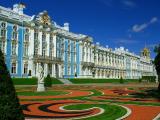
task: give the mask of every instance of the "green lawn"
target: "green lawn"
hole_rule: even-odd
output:
[[[37,78],[12,78],[14,85],[37,85]],[[55,78],[52,78],[52,84],[64,84],[62,82]]]
[[[119,106],[106,104],[80,104],[76,105],[72,105],[64,107],[64,109],[73,110],[81,110],[88,109],[94,107],[99,107],[105,110],[105,111],[104,113],[100,115],[87,118],[81,119],[82,120],[114,120],[121,117],[127,113],[127,110]]]
[[[43,92],[29,91],[25,91],[21,92],[17,92],[18,95],[25,96],[48,96],[61,95],[67,94],[69,92],[59,91],[47,91]]]
[[[89,78],[85,79],[87,78],[81,79],[83,78],[79,78],[75,79],[69,79],[72,83],[79,84],[84,84],[97,83],[120,83],[120,79],[91,79],[93,78],[87,79]],[[138,79],[124,79],[124,81],[123,79],[124,83],[138,83]]]

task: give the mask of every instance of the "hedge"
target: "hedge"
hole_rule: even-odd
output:
[[[120,79],[99,79],[85,78],[74,78],[70,79],[67,79],[73,83],[78,84],[82,84],[95,83],[120,83]],[[138,82],[138,79],[123,79],[123,82],[126,83]]]
[[[156,80],[156,76],[142,76],[142,80],[147,80],[149,82],[155,82]]]
[[[52,87],[52,79],[49,74],[48,74],[46,78],[44,78],[44,86],[47,87]]]

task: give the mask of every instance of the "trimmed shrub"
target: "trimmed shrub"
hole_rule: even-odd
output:
[[[124,82],[124,80],[121,76],[120,81],[120,83],[123,84]]]
[[[142,81],[142,79],[140,78],[138,80],[140,84]]]
[[[156,80],[156,76],[142,76],[143,81],[144,80],[147,80],[149,82],[155,82]]]
[[[44,80],[44,86],[47,87],[52,87],[52,79],[49,74],[48,74],[46,78]]]
[[[17,97],[13,83],[8,70],[7,71],[7,66],[6,66],[4,61],[4,57],[0,49],[0,120],[24,120],[24,117],[21,106],[20,105],[18,97]]]
[[[68,80],[75,84],[92,84],[95,83],[93,84],[98,83],[120,83],[120,79],[114,79],[100,78],[72,78],[68,79]],[[125,79],[125,83],[138,83],[138,79]]]

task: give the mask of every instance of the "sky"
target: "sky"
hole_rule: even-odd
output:
[[[151,50],[151,57],[154,58],[155,56],[153,49],[155,45],[160,43],[160,13],[159,15],[160,7],[160,0],[1,0],[0,5],[6,7],[12,7],[12,4],[22,2],[26,4],[26,8],[24,13],[30,15],[36,15],[40,12],[47,10],[49,15],[57,24],[62,25],[67,21],[70,25],[70,30],[71,32],[83,34],[91,36],[93,39],[94,43],[98,42],[104,47],[107,45],[113,49],[118,47],[123,46],[130,51],[140,55],[140,51],[146,46]]]

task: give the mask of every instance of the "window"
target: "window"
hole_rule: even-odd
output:
[[[38,55],[38,30],[36,28],[34,31],[34,55]]]
[[[11,72],[12,74],[16,74],[16,63],[12,63],[12,67]]]
[[[3,53],[4,53],[5,49],[5,42],[0,40],[0,48]]]
[[[17,26],[15,24],[13,27],[12,39],[15,40],[19,39],[18,38]]]
[[[53,39],[53,35],[50,35],[50,46],[49,50],[50,48],[49,52],[49,56],[52,57],[54,52]]]
[[[1,25],[1,35],[2,37],[6,37],[6,23],[2,22]]]
[[[44,32],[42,35],[42,56],[45,56],[46,48],[46,34]]]
[[[16,43],[12,42],[12,55],[16,55]]]
[[[25,31],[25,41],[29,41],[29,30],[28,27]]]
[[[28,64],[26,62],[24,65],[24,74],[28,74]]]
[[[35,48],[34,51],[34,55],[38,55],[38,48]]]
[[[2,22],[1,26],[2,28],[6,28],[6,23]]]
[[[24,56],[28,56],[28,45],[26,44],[24,44]]]
[[[36,28],[34,31],[34,39],[37,40],[38,40],[38,30]]]
[[[6,31],[6,23],[2,22],[1,25],[1,35],[0,44],[0,48],[4,54],[5,49],[5,45]]]

